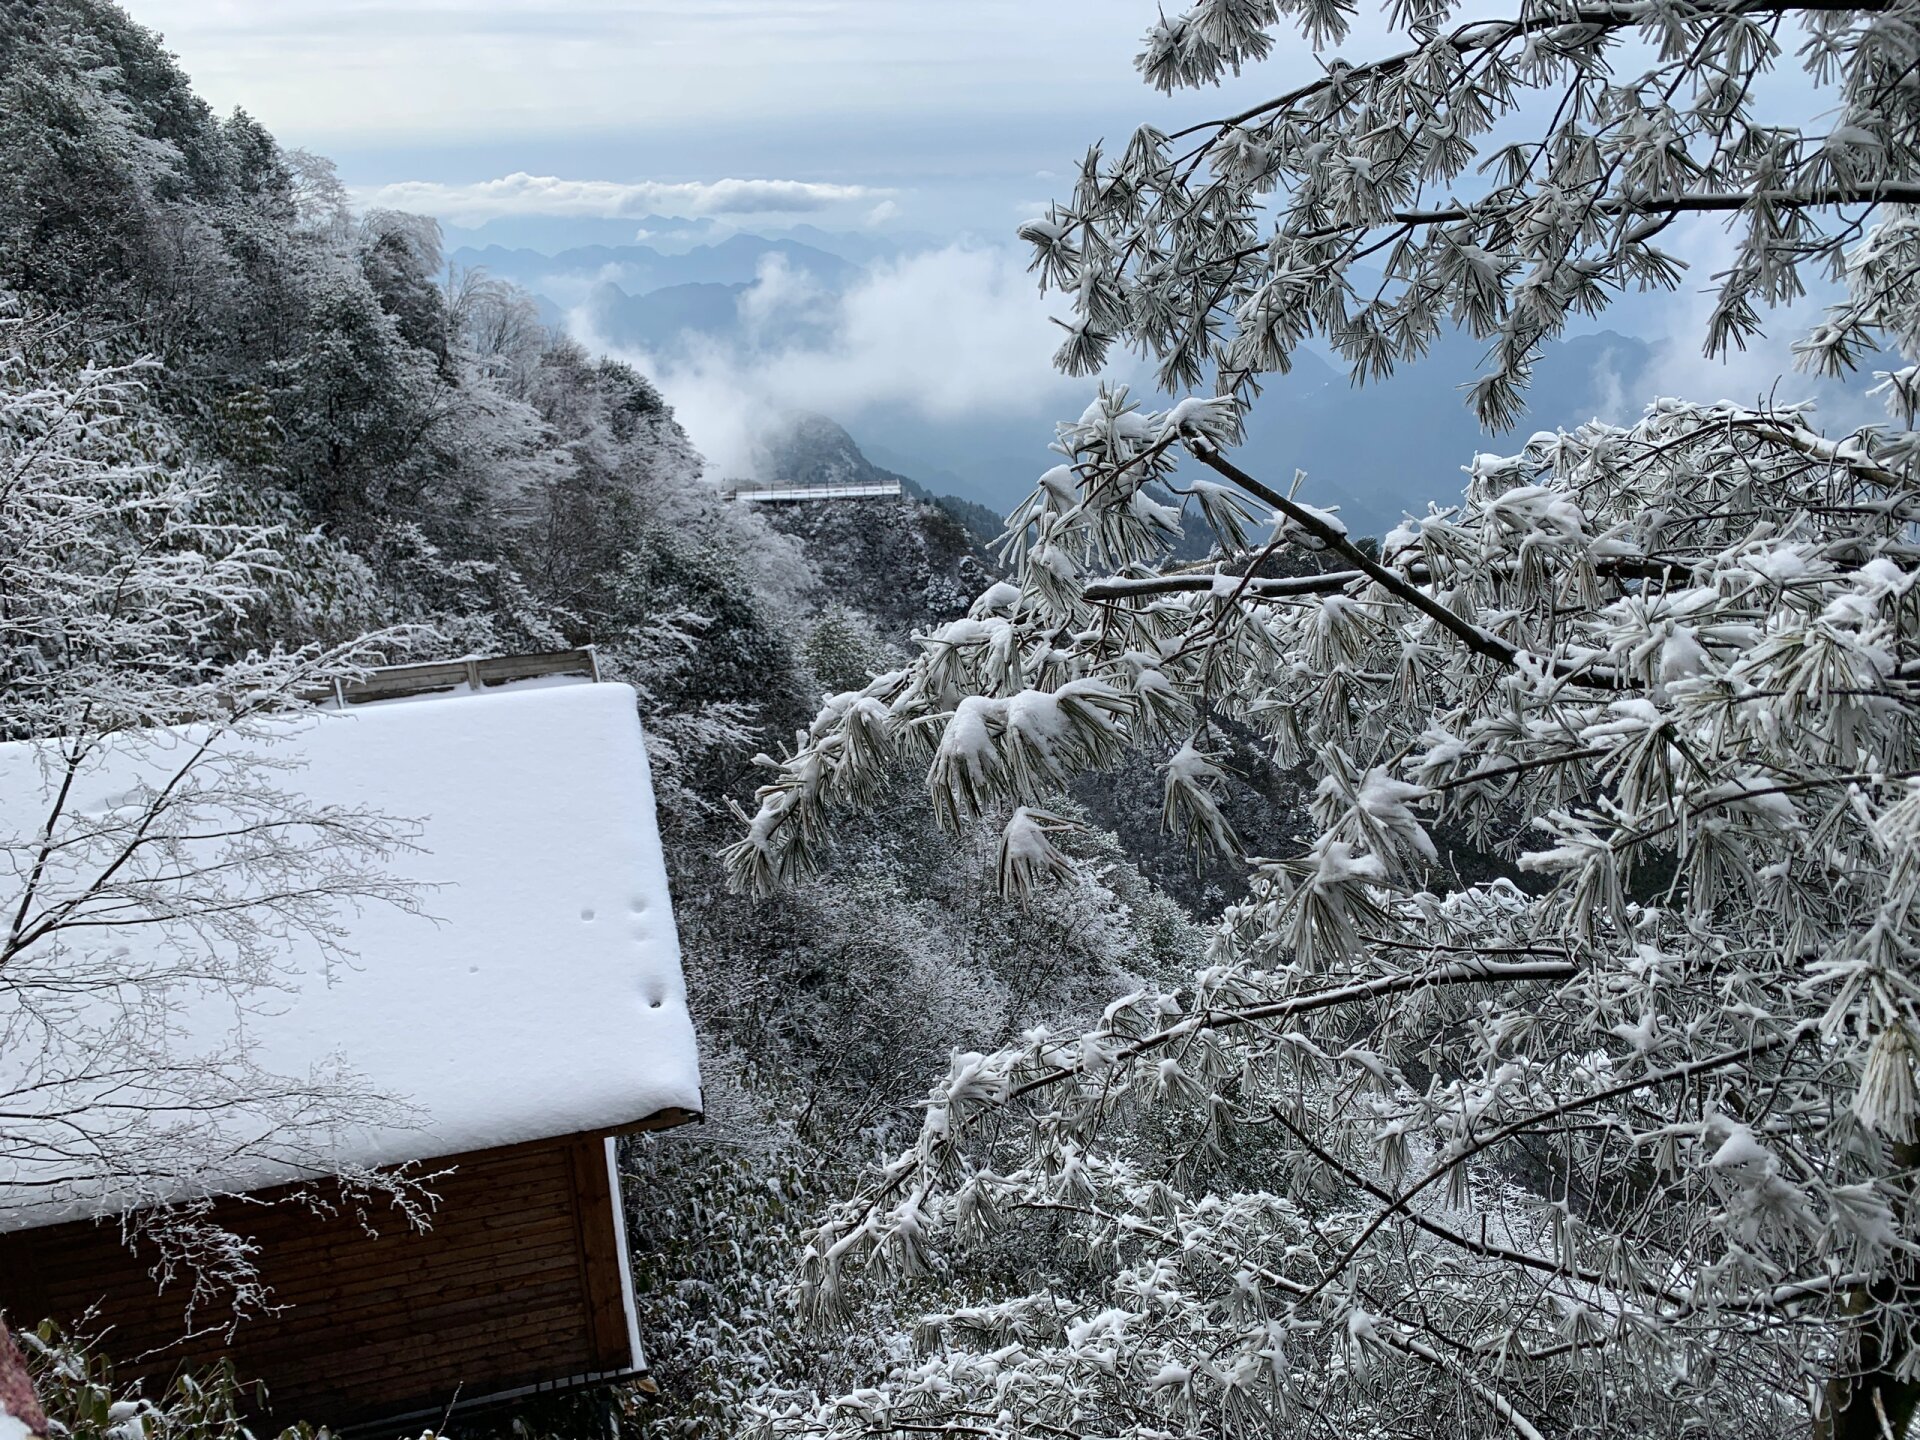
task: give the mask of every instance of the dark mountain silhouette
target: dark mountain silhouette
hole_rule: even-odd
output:
[[[988,544],[1001,534],[1001,514],[960,496],[938,493],[913,477],[875,464],[845,428],[825,416],[802,412],[786,416],[759,439],[755,458],[764,480],[797,484],[854,484],[899,481],[906,497],[935,506],[960,525],[975,544]],[[955,477],[935,475],[928,477],[939,485]]]
[[[744,285],[753,282],[770,257],[776,257],[794,271],[835,287],[846,282],[858,269],[850,260],[797,241],[737,234],[715,244],[700,245],[681,253],[667,253],[642,244],[580,246],[549,255],[530,249],[495,246],[457,248],[448,258],[453,267],[483,268],[489,273],[560,301],[560,290],[581,291],[602,280],[616,283],[632,295],[685,284]]]

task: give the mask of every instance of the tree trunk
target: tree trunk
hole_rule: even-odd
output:
[[[1910,1440],[1914,1415],[1920,1407],[1920,1381],[1900,1380],[1895,1373],[1912,1350],[1910,1339],[1882,1323],[1883,1312],[1911,1309],[1916,1289],[1920,1289],[1920,1268],[1910,1259],[1854,1295],[1851,1308],[1861,1315],[1855,1330],[1852,1366],[1828,1382],[1823,1413],[1816,1421],[1813,1440]],[[1909,1142],[1893,1146],[1896,1166],[1909,1170],[1920,1164],[1920,1144]]]
[[[1826,1412],[1815,1426],[1815,1440],[1909,1440],[1911,1421],[1920,1402],[1920,1383],[1898,1379],[1894,1373],[1907,1347],[1897,1342],[1889,1347],[1883,1326],[1878,1322],[1876,1301],[1887,1298],[1900,1282],[1890,1281],[1873,1286],[1863,1298],[1868,1312],[1858,1327],[1856,1360],[1851,1374],[1828,1382]]]

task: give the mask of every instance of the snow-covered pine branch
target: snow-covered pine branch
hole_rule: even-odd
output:
[[[1819,443],[1800,414],[1662,402],[1637,425],[1536,436],[1518,456],[1477,458],[1461,506],[1401,527],[1362,568],[1261,587],[1254,549],[1216,564],[1204,586],[1090,578],[1102,558],[1136,570],[1151,558],[1145,533],[1124,531],[1139,470],[1171,483],[1164,416],[1139,416],[1108,394],[1061,438],[1070,463],[1036,488],[1023,585],[994,586],[967,617],[924,636],[916,663],[830,702],[779,775],[733,861],[743,883],[803,868],[834,804],[855,801],[891,756],[920,757],[947,822],[1005,814],[1008,890],[1045,882],[1036,809],[1073,772],[1110,761],[1122,740],[1173,748],[1168,805],[1192,791],[1197,716],[1249,727],[1320,770],[1315,840],[1301,855],[1254,862],[1252,897],[1225,916],[1210,967],[1179,993],[1132,996],[1086,1036],[1036,1035],[1016,1051],[964,1060],[934,1094],[922,1142],[818,1236],[805,1283],[829,1309],[850,1272],[942,1274],[990,1215],[1074,1214],[1090,1255],[1119,1266],[1101,1305],[1145,1305],[1172,1330],[1127,1322],[1138,1349],[1068,1352],[1078,1310],[1035,1332],[1032,1420],[1061,1425],[1136,1386],[1153,1415],[1207,1425],[1351,1403],[1370,1415],[1386,1391],[1353,1384],[1369,1365],[1400,1400],[1482,1392],[1481,1413],[1566,1423],[1665,1394],[1664,1369],[1736,1365],[1749,1388],[1673,1411],[1674,1423],[1775,1427],[1865,1355],[1861,1298],[1886,1293],[1872,1320],[1903,1336],[1915,1317],[1899,1278],[1912,1263],[1915,986],[1905,947],[1920,879],[1909,838],[1920,810],[1915,714],[1914,492],[1904,434]],[[1430,830],[1455,823],[1550,886],[1463,885],[1441,868]],[[963,1346],[886,1400],[893,1421],[936,1413],[986,1376]],[[1200,1262],[1251,1266],[1262,1300],[1186,1309]],[[1211,1157],[1254,1147],[1281,1169],[1259,1188],[1221,1193]],[[1190,1136],[1155,1179],[1132,1152],[1147,1118]],[[1238,1308],[1284,1312],[1289,1372],[1254,1382],[1273,1336]],[[1169,1288],[1131,1295],[1143,1266]],[[1167,1393],[1150,1382],[1170,1366],[1187,1377]]]
[[[801,1268],[805,1304],[832,1316],[860,1280],[926,1287],[920,1358],[872,1388],[766,1418],[776,1433],[1156,1434],[1900,1435],[1920,1394],[1920,984],[1912,957],[1920,918],[1920,441],[1912,426],[1920,287],[1917,7],[1697,4],[1529,7],[1509,19],[1458,25],[1444,4],[1394,7],[1409,47],[1177,138],[1142,131],[1117,159],[1091,155],[1073,197],[1028,230],[1041,276],[1075,306],[1062,364],[1086,371],[1119,339],[1157,354],[1170,387],[1213,373],[1221,393],[1150,413],[1113,387],[1058,432],[1059,459],[1007,525],[1008,580],[919,642],[913,663],[830,701],[774,772],[728,865],[737,885],[764,890],[811,869],[838,806],[861,803],[888,764],[920,764],[945,822],[1002,824],[1008,892],[1051,883],[1046,808],[1071,776],[1143,747],[1166,760],[1168,823],[1226,849],[1212,733],[1227,729],[1316,774],[1306,845],[1247,834],[1250,884],[1188,984],[1123,996],[1084,1034],[1033,1031],[1001,1053],[959,1055],[929,1096],[921,1137],[820,1226]],[[1829,439],[1804,408],[1657,401],[1630,427],[1594,423],[1472,460],[1460,503],[1405,522],[1376,545],[1350,536],[1324,495],[1234,463],[1241,402],[1311,334],[1375,377],[1456,323],[1492,342],[1476,405],[1507,419],[1538,344],[1623,285],[1673,284],[1680,261],[1654,248],[1675,217],[1698,209],[1733,215],[1742,237],[1706,339],[1736,344],[1811,262],[1844,275],[1847,296],[1799,349],[1809,368],[1840,375],[1875,345],[1900,350],[1903,366],[1871,378],[1894,424]],[[1206,0],[1157,27],[1141,65],[1162,86],[1199,84],[1260,59],[1285,21],[1318,43],[1345,34],[1345,6]],[[1794,37],[1834,117],[1820,136],[1760,124],[1749,82]],[[967,1253],[1013,1224],[1046,1225],[1057,1259],[1023,1295],[970,1291]],[[1216,543],[1199,566],[1167,560],[1186,499]],[[1523,141],[1492,147],[1492,127],[1552,115]],[[1506,874],[1462,874],[1462,839]]]
[[[1211,375],[1222,390],[1245,395],[1263,373],[1285,370],[1306,335],[1324,335],[1361,379],[1384,375],[1458,324],[1489,343],[1489,364],[1470,394],[1482,418],[1512,424],[1540,345],[1623,290],[1674,286],[1685,260],[1659,248],[1678,217],[1705,212],[1731,216],[1740,247],[1723,274],[1707,340],[1714,353],[1745,342],[1760,326],[1757,306],[1802,294],[1805,277],[1836,269],[1869,206],[1920,200],[1911,85],[1913,15],[1901,0],[1846,7],[1776,1],[1527,5],[1507,18],[1462,17],[1441,0],[1392,7],[1406,46],[1369,63],[1330,57],[1323,77],[1230,116],[1169,135],[1143,126],[1117,154],[1089,151],[1073,194],[1024,230],[1042,276],[1075,304],[1061,363],[1088,374],[1120,339],[1152,353],[1169,390],[1189,389]],[[1275,29],[1296,25],[1328,47],[1346,39],[1354,8],[1324,0],[1285,4],[1206,0],[1156,27],[1138,64],[1162,90],[1205,85],[1265,54]],[[1818,134],[1768,122],[1775,67],[1833,100]],[[1808,343],[1840,364],[1858,356],[1871,323],[1849,305]]]

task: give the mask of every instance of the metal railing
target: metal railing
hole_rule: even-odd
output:
[[[744,487],[731,492],[734,500],[745,502],[793,502],[877,498],[900,498],[903,494],[901,482],[895,480],[883,482],[829,482],[813,484],[793,484]]]

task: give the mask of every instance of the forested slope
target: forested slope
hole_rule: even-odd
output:
[[[642,1323],[665,1396],[630,1417],[663,1433],[733,1434],[745,1400],[847,1383],[894,1331],[885,1315],[845,1346],[801,1333],[781,1297],[801,1225],[905,1122],[950,1051],[995,1046],[1033,1023],[1085,1018],[1137,975],[1169,976],[1198,958],[1188,919],[1098,833],[1077,843],[1097,864],[1044,901],[1009,907],[995,898],[993,848],[953,841],[903,802],[848,835],[823,878],[769,903],[726,896],[713,855],[732,832],[727,800],[751,794],[756,752],[781,748],[818,699],[906,656],[911,628],[963,609],[982,561],[959,524],[918,501],[873,517],[837,507],[780,528],[716,494],[663,396],[634,369],[597,359],[542,324],[529,296],[478,271],[449,272],[432,221],[387,211],[355,216],[325,159],[284,149],[249,116],[212,114],[153,35],[103,0],[0,0],[0,360],[9,392],[65,383],[93,366],[151,360],[140,405],[153,459],[206,472],[209,510],[276,526],[281,562],[266,584],[272,603],[237,617],[222,645],[332,643],[387,627],[386,660],[597,644],[605,672],[641,693],[704,1055],[710,1122],[697,1133],[633,1146],[635,1255],[645,1283]]]

